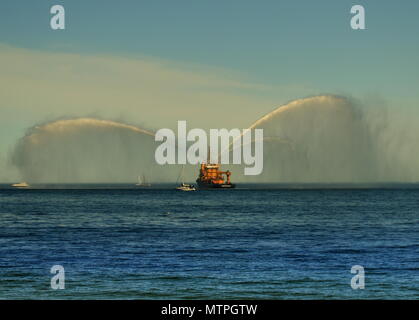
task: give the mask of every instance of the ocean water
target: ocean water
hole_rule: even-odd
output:
[[[94,187],[16,190],[4,187],[0,189],[0,299],[419,299],[419,188],[310,189],[264,188],[240,188],[233,190],[214,190],[191,192],[183,192],[167,188],[147,189]],[[58,264],[65,268],[65,290],[54,290],[50,288],[51,267]],[[350,283],[353,276],[350,271],[355,264],[365,267],[365,289],[352,290]]]

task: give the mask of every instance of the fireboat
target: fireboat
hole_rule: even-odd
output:
[[[230,180],[231,173],[229,170],[225,171],[220,171],[220,164],[201,163],[199,176],[196,181],[198,186],[200,189],[223,188],[235,188],[235,184],[232,184]]]

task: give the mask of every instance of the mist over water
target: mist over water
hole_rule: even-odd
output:
[[[291,182],[355,182],[376,180],[377,174],[375,164],[377,160],[374,150],[374,143],[362,113],[353,106],[349,100],[342,98],[330,96],[320,96],[311,98],[298,100],[292,102],[275,110],[254,123],[251,127],[264,129],[264,180]]]
[[[156,145],[153,133],[131,125],[111,121],[87,118],[79,119],[61,120],[34,127],[18,142],[13,157],[13,163],[20,169],[23,180],[34,183],[44,182],[55,183],[86,183],[109,182],[116,183],[136,181],[138,176],[145,176],[146,180],[161,181],[175,180],[175,171],[159,167],[154,160],[154,152]]]
[[[384,112],[382,108],[375,108],[344,97],[325,95],[296,100],[281,106],[252,124],[250,128],[264,128],[264,170],[260,176],[243,176],[243,165],[222,166],[233,171],[233,182],[283,182],[287,183],[300,182],[333,183],[346,182],[350,183],[375,182],[419,182],[418,138],[419,132],[417,118],[409,119],[398,114]],[[145,174],[148,180],[154,182],[177,181],[181,166],[174,165],[158,166],[154,159],[155,149],[160,142],[154,142],[154,133],[129,125],[117,122],[87,118],[54,121],[33,128],[17,143],[12,159],[14,165],[20,170],[23,180],[30,182],[54,182],[58,183],[75,182],[134,182],[137,176]],[[192,181],[197,174],[197,166],[186,165],[184,181]],[[236,127],[233,122],[230,129]]]
[[[264,172],[259,178],[247,177],[252,181],[260,180],[272,182],[320,182],[332,183],[395,182],[419,182],[418,141],[415,137],[419,135],[419,130],[414,119],[410,120],[390,115],[381,108],[364,104],[344,97],[325,95],[296,100],[278,108],[255,122],[250,128],[264,128]]]

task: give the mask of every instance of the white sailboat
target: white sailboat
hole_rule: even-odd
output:
[[[175,189],[183,191],[196,191],[196,189],[194,185],[183,183],[185,182],[183,182]],[[177,180],[178,182],[181,178],[183,180],[184,170],[185,166],[183,164],[181,172]]]
[[[150,187],[151,185],[151,184],[146,182],[145,176],[143,173],[142,177],[140,176],[138,176],[138,184],[137,182],[136,186],[143,187]]]
[[[196,191],[196,189],[194,185],[182,183],[181,184],[180,186],[176,188],[177,190],[186,191]]]

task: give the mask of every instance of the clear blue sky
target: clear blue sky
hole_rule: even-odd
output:
[[[306,1],[296,0],[234,1],[230,0],[210,1],[205,0],[141,1],[136,0],[126,1],[34,1],[9,0],[0,2],[0,42],[20,47],[78,52],[103,53],[134,55],[138,54],[232,69],[250,74],[252,78],[265,83],[280,84],[295,83],[313,85],[325,91],[345,91],[349,93],[390,93],[396,97],[410,95],[417,96],[419,60],[419,1],[403,1],[399,2],[378,0],[361,1],[331,0]],[[64,32],[56,32],[49,29],[49,8],[54,4],[63,4],[66,10],[67,28]],[[350,9],[353,4],[365,5],[367,31],[354,31],[349,28]]]

